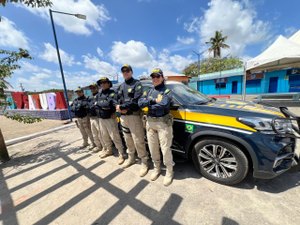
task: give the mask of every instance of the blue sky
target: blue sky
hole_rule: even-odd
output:
[[[280,34],[288,37],[299,29],[299,22],[298,11],[300,4],[298,0],[281,1],[267,0],[243,0],[239,1],[229,0],[131,0],[105,0],[101,1],[79,0],[53,0],[53,9],[71,13],[79,13],[87,15],[87,21],[80,20],[76,17],[54,14],[55,25],[68,88],[72,89],[79,85],[87,85],[103,76],[109,76],[114,79],[118,73],[121,81],[120,66],[126,62],[133,66],[135,76],[147,75],[152,67],[160,67],[164,70],[179,72],[186,66],[198,58],[192,51],[204,52],[202,58],[210,56],[205,43],[216,30],[222,30],[224,34],[228,36],[228,43],[232,48],[223,52],[223,56],[230,54],[246,60],[259,54]],[[48,9],[33,9],[13,4],[7,4],[6,8],[0,7],[0,14],[2,18],[0,24],[0,48],[7,49],[27,48],[34,59],[29,61],[25,60],[21,63],[22,69],[16,72],[9,81],[15,89],[19,89],[19,83],[22,83],[26,90],[41,90],[51,88],[62,88],[61,80],[49,16]]]

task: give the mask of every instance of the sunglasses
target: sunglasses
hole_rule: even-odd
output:
[[[152,75],[151,77],[152,79],[156,78],[160,78],[162,76],[158,75]]]
[[[131,71],[129,70],[122,70],[122,73],[129,73]]]

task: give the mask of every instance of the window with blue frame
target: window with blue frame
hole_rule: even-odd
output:
[[[300,75],[290,75],[289,78],[289,92],[300,92]]]
[[[216,89],[226,88],[226,83],[216,83],[215,86]]]
[[[246,82],[246,86],[249,87],[256,87],[261,85],[261,80],[260,79],[258,80],[247,80]]]
[[[261,91],[261,79],[256,79],[254,80],[247,80],[246,83],[247,93],[260,93]]]

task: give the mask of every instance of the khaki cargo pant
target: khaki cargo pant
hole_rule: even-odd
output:
[[[100,129],[100,121],[98,117],[90,117],[91,127],[91,129],[93,136],[94,141],[97,147],[101,150],[103,149],[104,145],[101,132]]]
[[[83,118],[77,118],[78,124],[79,129],[82,135],[84,142],[84,143],[88,143],[88,137],[89,137],[93,145],[94,143],[94,141],[91,129],[90,118],[87,116]]]
[[[146,126],[148,143],[152,159],[154,165],[160,165],[161,160],[160,151],[160,147],[163,157],[163,161],[164,165],[168,168],[172,168],[174,165],[172,153],[171,148],[173,137],[173,130],[172,126],[168,126],[165,122],[157,122],[159,121],[153,122],[147,121]]]
[[[119,155],[123,155],[124,153],[123,146],[119,131],[117,122],[116,120],[112,118],[108,119],[102,119],[100,118],[99,120],[101,129],[101,133],[105,149],[110,152],[112,152],[112,140],[115,145],[115,146],[118,150]]]
[[[127,153],[133,158],[136,150],[139,158],[145,160],[145,162],[148,158],[148,152],[146,151],[144,135],[145,135],[144,129],[141,117],[138,115],[122,115],[120,119],[125,140],[127,148]]]

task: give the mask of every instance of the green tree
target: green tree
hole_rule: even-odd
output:
[[[210,44],[209,52],[213,52],[214,58],[220,58],[221,56],[221,50],[222,48],[226,49],[231,47],[225,43],[227,36],[223,36],[222,31],[216,31],[214,37],[209,38],[211,39],[205,44]]]
[[[200,74],[203,74],[216,72],[224,70],[229,70],[242,67],[243,66],[243,62],[238,58],[231,57],[229,58],[210,58],[203,60],[200,64],[200,73],[199,73],[198,66],[197,62],[195,62],[186,67],[183,71],[184,74],[188,76],[193,76],[191,77],[197,76]]]
[[[0,57],[1,55],[0,62],[0,107],[7,107],[6,97],[4,93],[4,89],[8,87],[8,82],[5,80],[8,78],[14,73],[14,71],[20,68],[19,60],[24,59],[32,59],[27,50],[21,48],[17,51],[0,50]],[[19,3],[24,4],[29,7],[45,7],[52,6],[52,2],[49,0],[0,0],[0,5],[4,6],[8,3]],[[0,160],[5,162],[10,159],[1,129],[0,130]],[[16,120],[20,122],[29,123],[37,122],[42,120],[39,118],[34,118],[26,116],[16,115],[12,116],[6,115],[8,118]]]
[[[27,5],[29,7],[48,7],[52,6],[52,2],[49,0],[0,0],[0,4],[3,6],[4,6],[8,3],[21,3]]]

